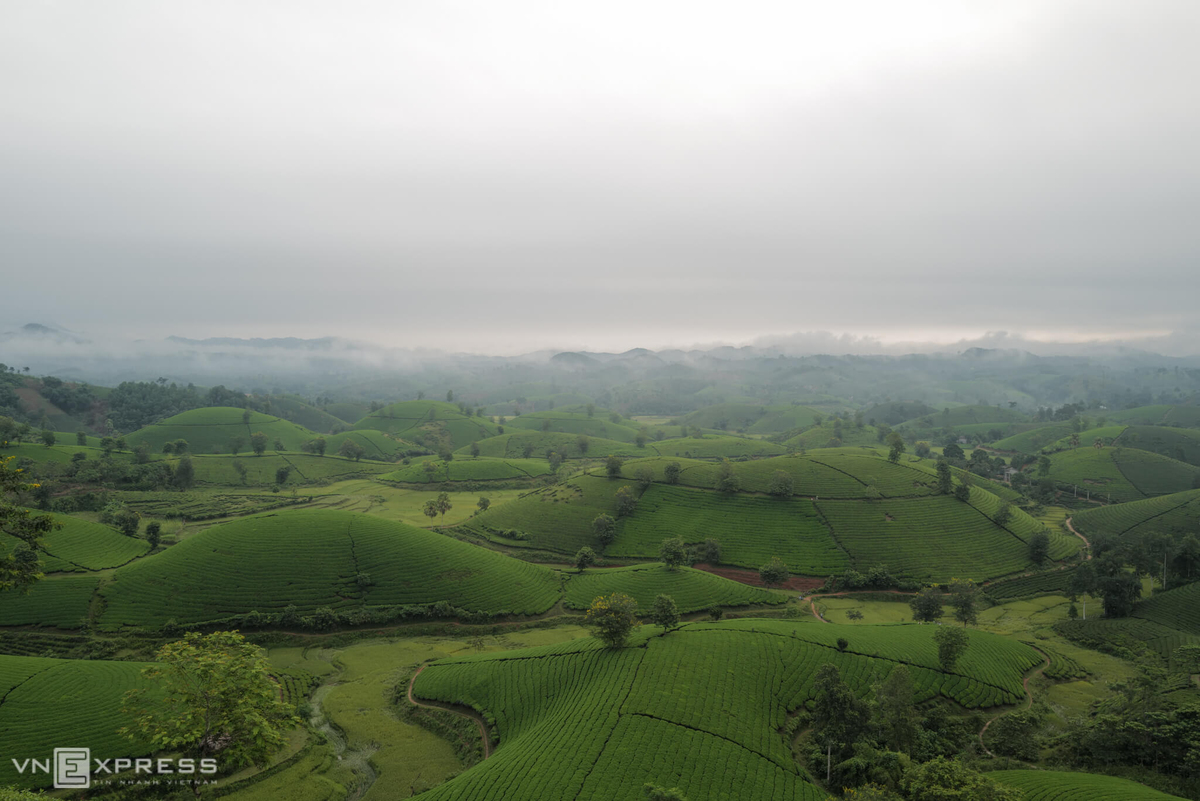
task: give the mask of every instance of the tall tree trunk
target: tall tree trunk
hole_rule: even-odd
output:
[[[827,787],[831,781],[831,742],[827,746],[827,776],[826,781]]]

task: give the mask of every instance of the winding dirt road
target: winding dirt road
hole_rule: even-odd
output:
[[[1072,517],[1068,517],[1064,522],[1066,527],[1070,532],[1083,541],[1085,545],[1086,560],[1092,560],[1092,554],[1089,541],[1072,526]]]
[[[1029,645],[1036,651],[1043,656],[1044,661],[1042,665],[1033,670],[1024,677],[1022,683],[1026,698],[1025,704],[1020,708],[1027,709],[1032,707],[1033,699],[1028,687],[1029,680],[1037,675],[1042,675],[1045,669],[1050,666],[1049,656],[1035,646]],[[984,742],[984,734],[993,722],[1004,715],[1017,710],[1007,710],[987,720],[978,735],[981,747],[989,757],[995,758],[995,754],[989,750]]]
[[[437,702],[419,701],[413,697],[413,687],[416,677],[425,669],[424,664],[414,674],[409,684],[407,692],[407,700],[417,706],[448,711],[469,718],[475,722],[479,729],[483,747],[483,758],[486,759],[490,757],[492,749],[490,737],[483,717],[473,710],[459,705]]]

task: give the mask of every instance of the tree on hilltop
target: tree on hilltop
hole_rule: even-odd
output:
[[[687,549],[681,537],[666,538],[661,542],[659,551],[660,559],[664,564],[668,570],[674,570],[679,566],[687,562],[688,558]]]

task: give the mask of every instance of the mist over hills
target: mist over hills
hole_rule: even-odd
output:
[[[0,361],[31,373],[109,386],[125,381],[166,379],[181,384],[224,385],[247,392],[335,393],[366,400],[455,390],[459,397],[478,404],[499,404],[517,397],[541,398],[547,407],[554,396],[587,395],[606,407],[646,414],[677,414],[720,402],[799,403],[839,406],[904,399],[939,404],[1012,404],[1025,409],[1073,402],[1113,406],[1153,402],[1188,403],[1200,393],[1200,357],[1163,355],[1144,349],[1145,342],[1044,343],[1002,333],[952,344],[916,343],[910,346],[885,345],[874,339],[812,333],[742,345],[716,344],[687,349],[633,349],[622,352],[541,350],[512,356],[439,351],[400,340],[382,345],[331,336],[316,338],[168,338],[124,341],[96,338],[55,325],[32,323],[0,335]]]

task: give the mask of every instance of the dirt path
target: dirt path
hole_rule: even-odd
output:
[[[1032,707],[1033,698],[1028,686],[1030,679],[1043,674],[1044,670],[1050,666],[1050,660],[1048,655],[1031,645],[1033,649],[1043,656],[1044,662],[1039,666],[1029,672],[1023,679],[1022,684],[1026,699],[1021,709],[1028,709]],[[1004,715],[1017,710],[1006,710],[987,720],[978,735],[981,747],[989,757],[995,758],[995,754],[989,750],[984,742],[984,735],[992,723]]]
[[[1086,560],[1091,560],[1092,558],[1090,543],[1087,538],[1074,529],[1072,522],[1073,517],[1069,517],[1063,522],[1068,530],[1077,537],[1082,540],[1085,545]]]
[[[483,748],[483,759],[490,758],[492,748],[490,737],[488,733],[486,723],[481,715],[473,710],[459,705],[437,702],[417,701],[413,695],[413,687],[416,678],[424,669],[424,664],[414,674],[409,684],[407,692],[407,698],[409,702],[422,707],[440,709],[473,719],[479,727]]]

